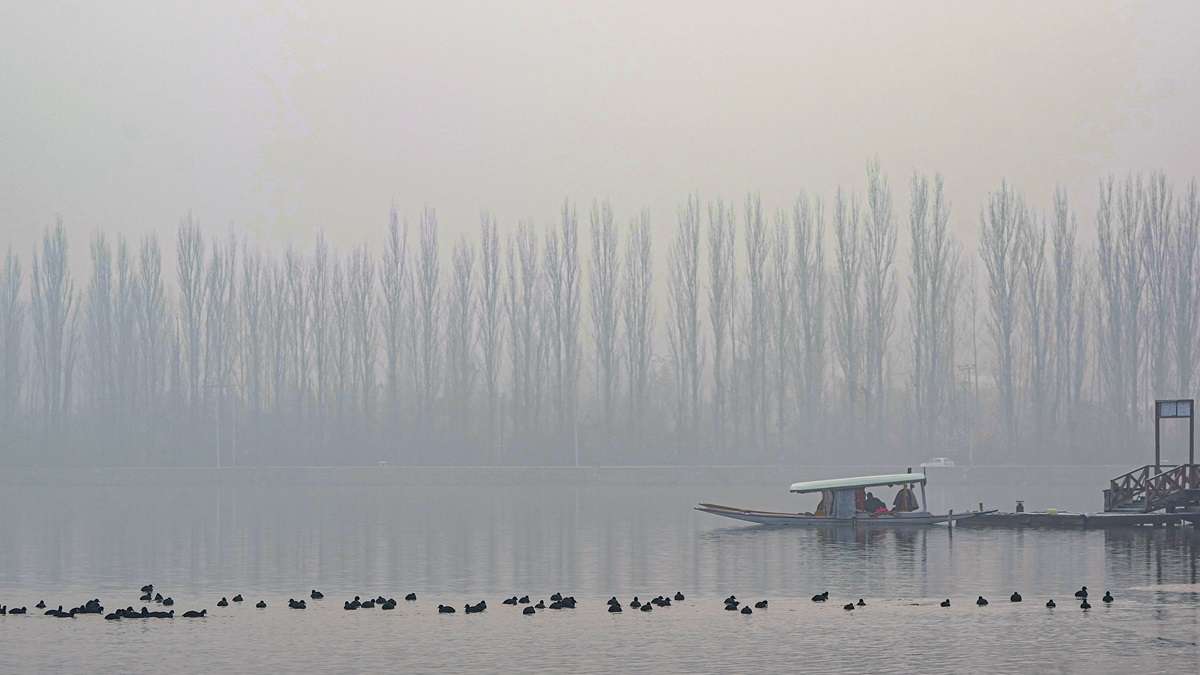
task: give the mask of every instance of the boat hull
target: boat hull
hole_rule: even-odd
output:
[[[706,503],[695,506],[695,510],[741,521],[770,526],[829,526],[844,527],[848,526],[863,527],[902,527],[936,525],[969,519],[985,513],[991,513],[995,511],[937,514],[921,511],[905,513],[887,514],[858,514],[851,518],[836,518],[820,516],[751,510]]]

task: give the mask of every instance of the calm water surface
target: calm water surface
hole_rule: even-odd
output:
[[[321,672],[400,671],[604,672],[911,672],[1196,672],[1200,657],[1200,538],[1191,528],[1108,531],[970,530],[854,531],[759,528],[691,511],[697,500],[792,511],[813,508],[804,499],[764,486],[630,487],[532,485],[520,488],[472,487],[147,487],[140,490],[9,488],[0,493],[0,605],[26,605],[38,615],[0,617],[0,672],[33,671]],[[137,588],[151,582],[176,600],[175,611],[208,608],[209,618],[107,622],[93,615],[64,621],[41,616],[33,604],[74,606],[98,596],[107,608],[139,604]],[[931,502],[939,509],[1010,498],[1015,489],[980,476],[955,476]],[[1031,504],[1093,509],[1099,497],[1095,480],[1051,487],[1032,480],[1019,489]],[[556,591],[577,596],[580,608],[525,616],[499,601],[513,594],[544,598]],[[680,590],[688,599],[670,608],[609,615],[603,601],[615,594],[624,602]],[[420,598],[391,612],[342,610],[341,602],[355,595],[400,597],[413,590]],[[1111,588],[1118,602],[1081,612],[1071,593],[1084,583],[1098,596]],[[770,608],[747,616],[722,610],[721,599],[732,593],[745,600],[770,599]],[[315,587],[328,596],[305,611],[287,610],[288,597],[305,597]],[[485,614],[464,616],[462,604],[487,599]],[[241,592],[248,602],[220,610],[215,602]],[[861,596],[868,607],[848,613],[840,606]],[[458,606],[456,615],[437,615],[438,602]],[[830,590],[830,603],[813,604],[810,595]],[[1026,597],[1021,605],[1007,602],[1014,589]],[[984,609],[973,604],[979,593],[993,601]],[[1048,597],[1060,602],[1053,612],[1042,607]]]

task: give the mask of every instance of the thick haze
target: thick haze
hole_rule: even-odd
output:
[[[797,654],[828,672],[895,672],[910,651],[934,672],[1200,673],[1200,476],[1189,421],[1200,393],[1200,1],[630,0],[0,0],[0,673],[15,672],[498,672],[775,672],[799,671]],[[874,480],[861,506],[843,490],[793,495],[789,483],[927,469],[913,504]],[[748,527],[721,514],[819,528]],[[846,640],[848,621],[871,640]]]
[[[864,161],[875,154],[898,187],[914,169],[945,174],[955,232],[971,246],[986,193],[1007,177],[1042,211],[1056,182],[1068,188],[1085,221],[1095,213],[1096,180],[1111,172],[1160,169],[1181,179],[1194,175],[1200,130],[1199,43],[1200,5],[1193,3],[649,3],[620,0],[601,3],[268,3],[256,6],[154,2],[8,3],[0,12],[0,219],[8,242],[24,253],[57,214],[80,241],[98,228],[135,235],[155,229],[167,242],[188,210],[209,233],[236,229],[307,246],[319,227],[338,245],[381,240],[390,203],[413,220],[425,203],[437,208],[447,241],[477,229],[479,210],[491,209],[505,229],[524,217],[540,225],[554,220],[561,199],[611,198],[620,221],[645,206],[663,243],[687,192],[738,199],[748,190],[761,191],[768,212],[789,202],[801,188],[828,196],[839,183],[862,191]]]
[[[939,455],[978,464],[1121,462],[1148,437],[1153,399],[1194,396],[1200,376],[1200,187],[1195,183],[1200,113],[1198,5],[837,4],[755,3],[737,11],[678,2],[459,6],[299,7],[38,6],[0,12],[0,151],[0,462],[16,464],[258,465],[415,464],[891,463]]]

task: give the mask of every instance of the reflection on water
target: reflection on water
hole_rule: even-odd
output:
[[[118,625],[90,619],[0,618],[0,672],[16,667],[155,670],[127,656],[143,648],[180,654],[234,670],[343,669],[324,660],[339,655],[355,659],[356,668],[572,670],[791,670],[797,654],[837,647],[839,658],[812,667],[821,670],[912,670],[884,657],[888,647],[921,657],[932,672],[1112,669],[1136,666],[1152,670],[1194,666],[1200,634],[1200,597],[1176,589],[1196,583],[1200,540],[1194,528],[1082,531],[816,528],[802,529],[747,526],[690,510],[701,499],[767,508],[799,508],[784,495],[765,495],[761,487],[430,487],[148,488],[135,492],[86,487],[53,493],[33,488],[8,488],[0,496],[0,604],[76,604],[97,595],[110,606],[136,604],[136,588],[151,581],[177,598],[177,609],[209,607],[211,617],[199,624],[182,621]],[[524,618],[499,606],[499,599],[515,593],[544,597],[557,589],[579,597],[580,610]],[[669,594],[682,589],[689,601],[647,617],[605,614],[603,599]],[[398,596],[412,590],[423,600],[388,614],[341,613],[340,600],[357,594]],[[771,609],[746,618],[721,611],[719,597],[770,598]],[[440,602],[459,604],[484,598],[493,606],[484,617],[439,617],[431,611]],[[269,601],[269,610],[213,612],[216,598],[238,592]],[[1111,588],[1116,604],[1080,613],[1070,594],[1085,583],[1098,595]],[[330,598],[304,614],[280,608],[315,587]],[[835,600],[866,598],[865,609],[846,614]],[[815,606],[808,597],[828,589],[830,606]],[[980,593],[994,600],[987,610],[972,605]],[[1005,601],[1014,589],[1026,596],[1021,606]],[[56,638],[66,641],[51,655],[43,646]],[[1041,606],[1051,596],[1061,604],[1053,614]],[[948,611],[936,606],[947,596],[955,603]],[[404,635],[402,654],[388,647]]]
[[[1105,547],[1110,569],[1117,569],[1133,575],[1139,570],[1149,570],[1148,579],[1158,586],[1168,586],[1182,584],[1197,584],[1200,580],[1197,549],[1200,545],[1199,528],[1165,528],[1113,529],[1105,532]]]

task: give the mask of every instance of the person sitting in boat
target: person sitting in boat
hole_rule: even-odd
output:
[[[893,511],[900,512],[910,512],[918,510],[919,506],[917,499],[913,493],[909,484],[905,484],[897,493],[893,501]]]
[[[866,492],[865,511],[868,513],[874,514],[887,513],[887,508],[886,504],[871,492]]]

